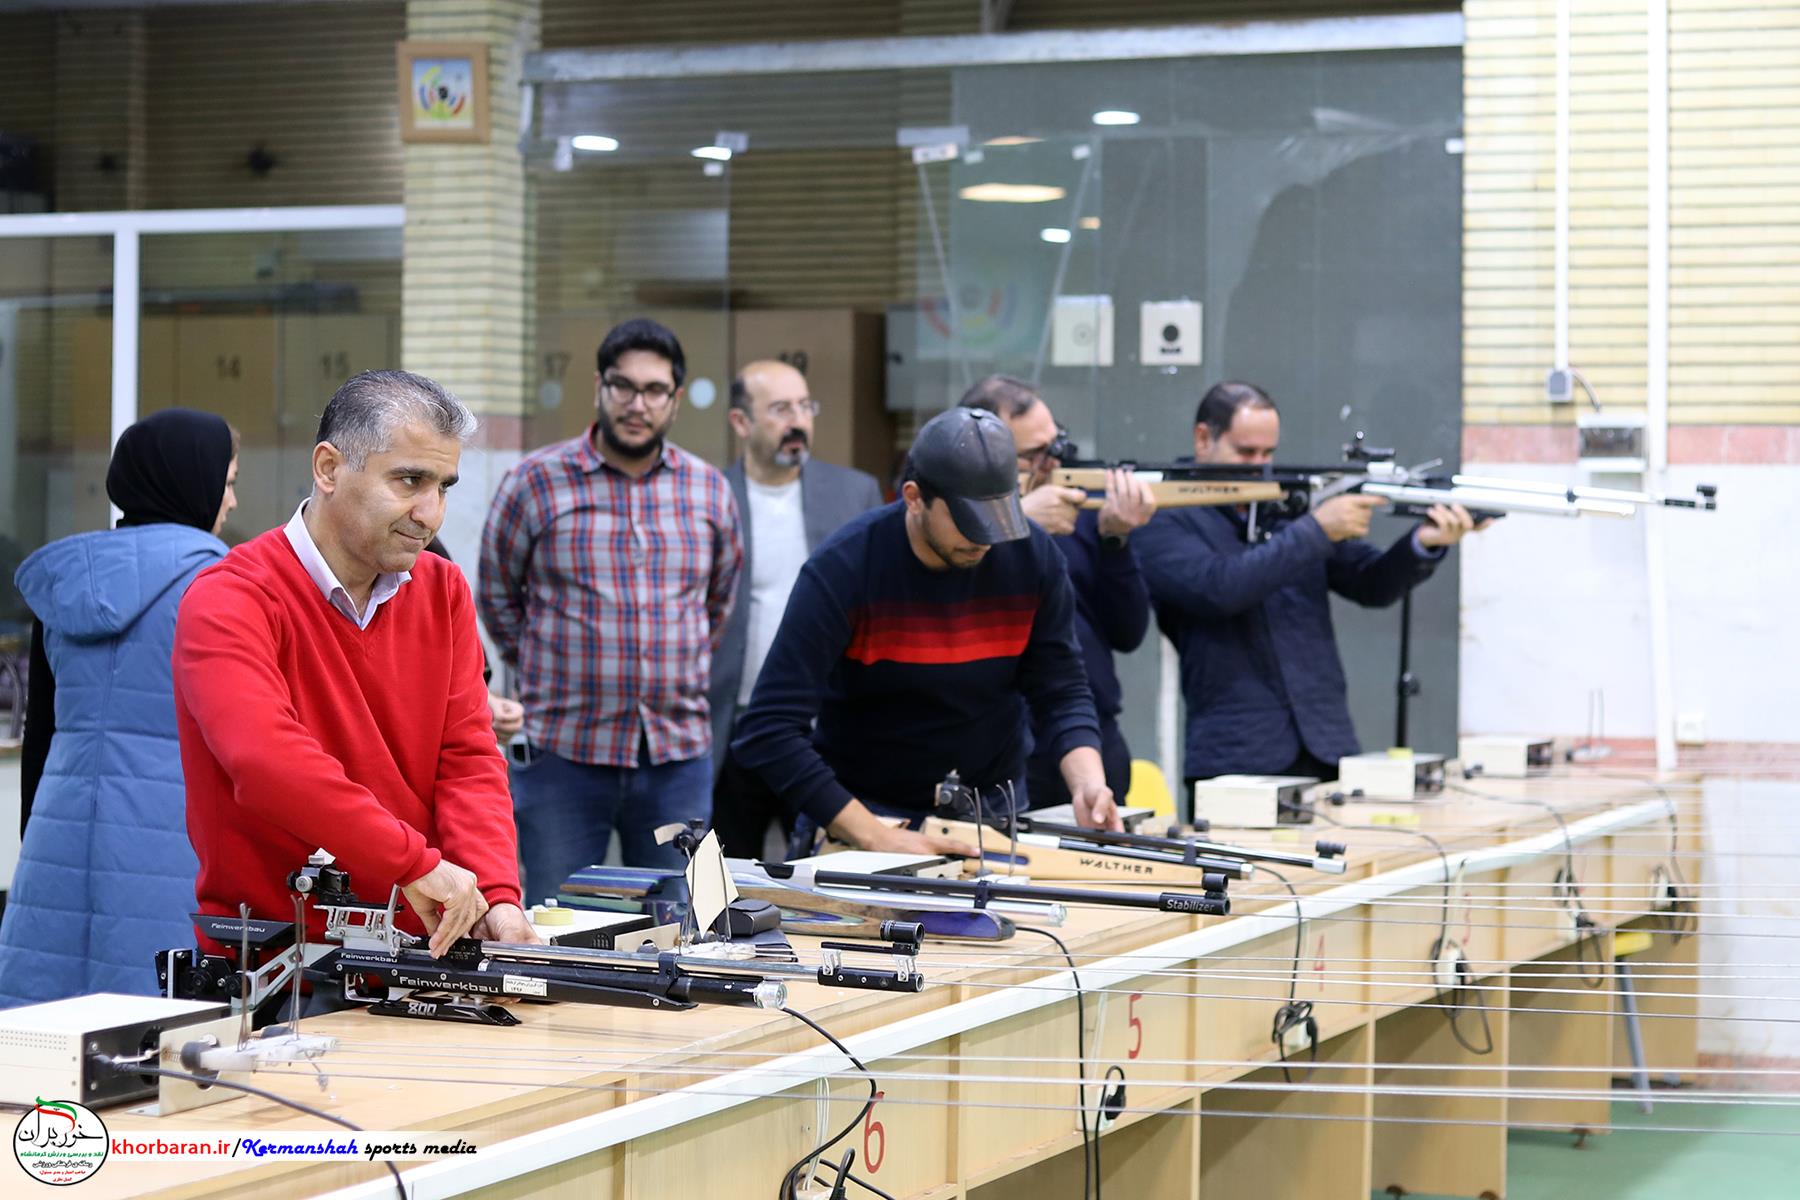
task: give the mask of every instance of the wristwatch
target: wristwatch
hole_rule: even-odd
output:
[[[1100,545],[1103,550],[1116,552],[1123,551],[1128,545],[1127,537],[1123,535],[1105,535],[1100,538]]]

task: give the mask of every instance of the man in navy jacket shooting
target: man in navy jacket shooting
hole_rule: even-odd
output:
[[[1332,591],[1367,608],[1389,606],[1429,577],[1449,548],[1476,526],[1463,506],[1439,506],[1385,550],[1363,540],[1383,499],[1352,493],[1333,497],[1300,518],[1275,526],[1267,538],[1250,542],[1246,514],[1233,507],[1166,508],[1133,537],[1161,629],[1178,648],[1187,717],[1184,775],[1188,781],[1230,773],[1283,774],[1335,779],[1338,759],[1360,750],[1348,709],[1346,681],[1337,650],[1328,602]],[[1195,415],[1195,458],[1202,463],[1257,465],[1273,460],[1281,426],[1274,400],[1253,384],[1225,381],[1206,392]]]

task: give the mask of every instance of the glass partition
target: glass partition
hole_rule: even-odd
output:
[[[394,228],[270,233],[147,235],[141,241],[140,414],[178,405],[213,412],[229,419],[241,435],[238,506],[223,535],[229,543],[244,540],[285,521],[310,489],[309,453],[325,402],[342,382],[361,370],[391,367],[400,360],[401,230]]]
[[[1334,462],[1357,430],[1412,461],[1457,459],[1460,439],[1461,62],[1458,51],[1439,49],[550,85],[538,88],[535,137],[541,350],[589,356],[604,319],[702,289],[686,272],[721,263],[723,279],[706,278],[707,323],[724,338],[719,373],[761,354],[801,352],[820,396],[819,452],[890,480],[915,425],[995,370],[1032,380],[1088,455],[1153,462],[1191,453],[1194,408],[1208,385],[1232,377],[1258,382],[1281,402],[1285,461]],[[1449,749],[1455,739],[1456,581],[1454,555],[1415,603],[1414,662],[1432,701],[1414,713],[1418,746]],[[1391,741],[1398,611],[1345,611],[1338,625],[1359,733],[1370,748]],[[1179,759],[1156,743],[1158,652],[1155,638],[1121,666],[1127,690],[1126,732],[1139,757]],[[690,153],[728,131],[742,136],[716,193],[706,196]],[[694,445],[721,463],[733,452],[716,411]],[[540,441],[556,422],[540,413],[528,436]],[[577,151],[575,139],[599,137],[613,149]],[[564,388],[592,388],[585,362]],[[585,344],[557,328],[566,319],[586,331]],[[1400,522],[1379,522],[1376,537],[1399,536]]]
[[[22,674],[32,616],[12,580],[23,558],[48,542],[78,532],[105,528],[110,511],[104,488],[110,438],[110,327],[112,268],[110,237],[56,239],[0,238],[0,742],[17,738]]]
[[[652,316],[675,331],[687,358],[687,394],[670,434],[672,441],[716,463],[725,460],[728,433],[724,415],[730,376],[729,277],[729,215],[733,176],[733,146],[718,144],[729,114],[654,91],[629,104],[603,89],[553,96],[569,132],[540,146],[531,166],[536,219],[537,387],[523,425],[523,450],[581,434],[595,419],[597,347],[609,327],[631,316]]]

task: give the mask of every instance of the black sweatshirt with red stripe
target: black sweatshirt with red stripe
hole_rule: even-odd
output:
[[[1100,745],[1097,718],[1073,631],[1074,600],[1065,565],[1049,535],[1033,524],[1030,538],[993,546],[974,569],[928,569],[916,556],[906,534],[904,504],[897,502],[854,518],[819,546],[801,571],[731,748],[739,763],[760,775],[791,810],[827,825],[853,797],[880,810],[924,813],[932,804],[935,786],[954,768],[966,783],[984,788],[1023,779],[1033,727],[1058,759],[1075,747]]]

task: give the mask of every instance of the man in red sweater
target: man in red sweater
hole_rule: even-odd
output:
[[[401,927],[428,934],[434,956],[464,934],[504,941],[537,941],[521,910],[515,832],[505,767],[493,735],[471,592],[461,573],[446,560],[421,553],[444,520],[446,492],[456,482],[461,446],[476,424],[468,409],[432,381],[404,371],[365,372],[344,384],[327,404],[312,457],[313,491],[288,524],[238,547],[197,577],[180,606],[174,653],[174,681],[190,837],[199,858],[198,901],[205,914],[236,915],[241,901],[257,916],[278,919],[293,912],[285,877],[321,846],[346,870],[359,897],[381,903],[398,884],[410,910]],[[322,938],[322,917],[317,913],[309,937]]]

